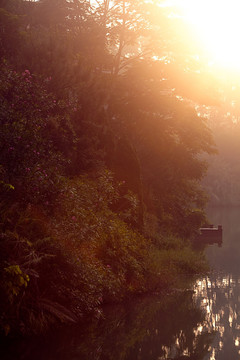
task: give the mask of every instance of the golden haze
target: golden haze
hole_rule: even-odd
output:
[[[230,0],[226,1],[218,0],[168,0],[165,4],[172,7],[183,20],[189,24],[193,32],[192,38],[199,42],[200,51],[203,51],[210,62],[219,68],[240,72],[240,23],[239,19],[240,13],[240,1],[236,0]]]

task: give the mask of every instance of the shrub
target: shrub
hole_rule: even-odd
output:
[[[21,74],[14,71],[6,64],[1,64],[0,87],[0,118],[1,128],[0,139],[1,147],[0,151],[1,177],[1,194],[4,198],[6,194],[4,184],[9,184],[15,189],[11,193],[12,198],[23,203],[37,203],[41,201],[48,202],[53,199],[58,189],[58,185],[60,178],[60,171],[63,164],[63,157],[58,149],[51,136],[53,118],[60,120],[57,114],[58,110],[56,101],[52,95],[48,93],[43,82],[27,70]]]

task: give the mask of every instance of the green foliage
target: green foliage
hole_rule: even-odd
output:
[[[74,314],[70,309],[64,308],[63,299],[57,297],[57,290],[55,294],[54,284],[58,283],[58,292],[64,284],[61,276],[61,272],[69,268],[68,262],[61,254],[50,238],[43,238],[44,234],[43,228],[39,226],[40,218],[36,219],[36,215],[30,208],[23,214],[19,215],[16,209],[11,214],[17,221],[15,232],[9,231],[1,232],[0,245],[1,254],[0,261],[0,267],[1,279],[0,283],[1,293],[0,299],[1,309],[0,327],[6,332],[20,332],[24,333],[35,332],[39,333],[47,329],[53,323],[57,321],[62,322],[71,322],[75,321]],[[9,222],[10,214],[8,214],[7,222]],[[7,225],[3,223],[3,228]]]
[[[132,291],[142,291],[144,288],[144,263],[147,252],[148,243],[142,236],[131,229],[121,218],[130,215],[122,213],[118,215],[111,210],[111,206],[119,199],[117,184],[114,185],[112,174],[106,171],[100,173],[99,177],[95,180],[84,177],[75,179],[65,185],[64,191],[59,198],[59,204],[53,228],[53,233],[58,242],[64,246],[64,251],[70,252],[70,256],[74,258],[76,262],[82,261],[82,257],[86,256],[93,266],[99,268],[99,276],[102,282],[102,296],[107,300],[110,298],[118,298],[124,295],[128,288]],[[133,203],[133,210],[137,203]],[[127,212],[131,212],[130,206]],[[100,289],[99,283],[97,286]]]
[[[21,291],[22,287],[27,287],[29,281],[29,277],[28,275],[23,273],[19,266],[20,265],[12,265],[5,268],[4,269],[3,278],[3,282],[7,298],[11,303],[14,301],[14,297],[19,295],[20,291]]]
[[[93,313],[98,317],[102,303],[120,300],[139,293],[176,285],[179,274],[194,274],[204,268],[202,258],[193,253],[186,239],[193,235],[204,219],[204,196],[199,184],[207,166],[199,154],[213,152],[212,138],[204,120],[163,85],[162,64],[141,55],[135,45],[149,25],[143,10],[149,6],[142,1],[116,2],[111,9],[108,2],[99,2],[91,8],[88,1],[19,1],[1,2],[0,17],[3,22],[3,30],[0,35],[1,50],[0,99],[0,192],[1,196],[0,209],[0,287],[1,326],[4,331],[43,332],[51,325],[74,322],[86,313]],[[133,46],[131,54],[139,55],[139,58],[127,57],[129,46]],[[6,43],[7,33],[11,41]]]
[[[205,273],[209,270],[205,258],[202,253],[192,250],[190,244],[184,240],[176,238],[177,237],[166,235],[160,235],[155,240],[155,246],[151,248],[151,253],[149,267],[149,274],[148,285],[150,289],[155,287],[158,288],[164,288],[170,285],[176,288],[180,286],[182,279],[186,278],[186,279],[191,281],[193,275]]]
[[[0,97],[1,109],[0,113],[1,131],[0,139],[1,145],[1,154],[0,154],[2,182],[11,184],[14,188],[12,194],[21,201],[29,201],[33,202],[44,201],[49,201],[56,191],[59,180],[59,171],[62,165],[62,159],[56,145],[51,138],[51,123],[54,116],[56,119],[56,101],[53,96],[47,93],[43,85],[27,70],[20,74],[12,70],[7,64],[2,64],[2,69],[0,79]]]

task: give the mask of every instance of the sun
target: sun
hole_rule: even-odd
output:
[[[224,67],[233,70],[240,70],[240,0],[173,0],[179,11],[182,17],[190,24],[193,31],[212,61],[218,66]]]

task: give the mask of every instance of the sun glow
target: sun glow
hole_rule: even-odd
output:
[[[229,69],[240,71],[240,0],[200,0],[173,0],[173,1],[186,21],[191,24],[191,27],[209,55],[210,59],[218,66],[223,66]]]

